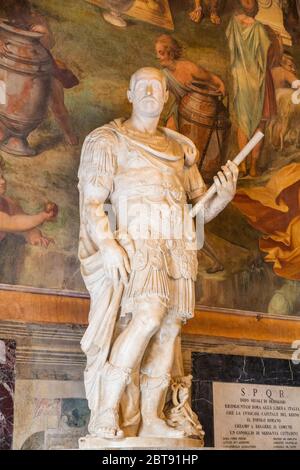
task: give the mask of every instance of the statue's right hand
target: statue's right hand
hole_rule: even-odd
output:
[[[130,265],[128,257],[125,251],[117,241],[113,240],[106,240],[101,247],[102,258],[106,275],[112,280],[116,286],[119,282],[121,280],[125,286],[128,281],[128,275],[130,272]]]

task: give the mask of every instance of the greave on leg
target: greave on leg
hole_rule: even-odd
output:
[[[166,374],[159,377],[151,377],[145,374],[140,374],[141,400],[141,410],[144,423],[156,417],[163,419],[163,409],[165,404],[165,400],[167,392],[170,382],[170,375]]]
[[[91,417],[88,429],[91,434],[106,438],[110,438],[114,439],[123,437],[123,433],[119,426],[119,407],[121,398],[126,386],[130,383],[130,378],[132,370],[128,368],[119,368],[106,361],[101,374],[100,397],[100,404],[99,409],[93,410],[91,412]]]
[[[141,374],[140,380],[141,384],[141,404],[142,424],[139,432],[139,436],[148,437],[180,438],[184,437],[184,433],[176,430],[167,425],[163,412],[166,396],[170,381],[170,375],[166,374],[159,377],[151,377],[145,374]]]

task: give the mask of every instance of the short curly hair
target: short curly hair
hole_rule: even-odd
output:
[[[156,43],[160,43],[162,44],[170,59],[172,59],[176,60],[181,58],[183,54],[183,48],[180,44],[175,38],[171,36],[166,34],[162,34],[156,39]]]

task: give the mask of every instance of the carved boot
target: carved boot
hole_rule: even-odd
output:
[[[130,381],[130,377],[132,370],[128,368],[119,368],[107,362],[104,367],[101,376],[101,393],[99,409],[91,411],[91,417],[88,428],[91,435],[109,439],[119,439],[124,437],[124,433],[119,426],[119,407],[121,398],[126,386]]]
[[[166,396],[170,381],[170,376],[167,374],[160,377],[150,377],[145,374],[141,374],[141,409],[142,421],[138,436],[145,437],[184,438],[184,431],[179,431],[167,425],[163,412]]]

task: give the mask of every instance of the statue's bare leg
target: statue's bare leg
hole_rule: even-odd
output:
[[[129,379],[131,371],[137,368],[140,363],[151,338],[159,329],[166,314],[166,307],[158,301],[146,302],[140,304],[130,323],[114,342],[108,362],[105,364],[101,380],[101,393],[99,410],[96,411],[94,420],[92,420],[91,432],[105,438],[118,438],[123,437],[123,433],[119,427],[119,422],[118,411],[121,398]]]
[[[109,361],[111,363],[118,367],[135,368],[138,364],[143,356],[146,348],[151,338],[160,328],[166,313],[166,307],[158,301],[146,301],[140,304],[132,319],[129,324],[125,329],[118,337],[114,343],[110,356]]]
[[[160,437],[179,438],[184,436],[184,433],[168,426],[164,418],[163,410],[170,379],[170,374],[174,360],[175,349],[176,341],[180,332],[181,326],[181,320],[170,315],[165,317],[161,328],[152,339],[146,352],[141,367],[141,404],[142,424],[140,429],[139,436],[150,437]]]

